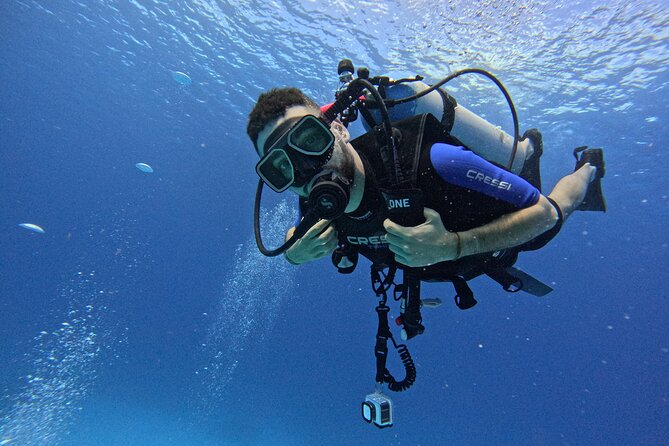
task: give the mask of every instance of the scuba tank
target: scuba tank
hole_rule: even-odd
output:
[[[514,137],[505,132],[456,102],[454,98],[438,87],[412,101],[388,106],[388,112],[391,122],[398,121],[425,113],[430,113],[445,125],[451,135],[476,154],[487,160],[505,168],[515,174],[520,174],[526,161],[535,151],[533,144],[529,138],[519,141],[514,155]],[[390,77],[383,76],[374,79],[388,79],[387,83],[379,87],[379,91],[386,100],[398,100],[417,95],[431,88],[418,76],[412,78],[400,73],[390,73]],[[378,109],[368,109],[371,120],[362,113],[361,123],[349,130],[353,138],[360,134],[369,132],[381,119]],[[352,64],[345,64],[348,74],[353,71]],[[361,69],[364,76],[366,69]],[[358,116],[349,112],[351,116]],[[340,85],[346,83],[342,80]]]

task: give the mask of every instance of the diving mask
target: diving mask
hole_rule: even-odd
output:
[[[256,171],[260,178],[276,192],[282,192],[292,186],[301,187],[308,183],[323,167],[329,160],[332,155],[335,138],[327,123],[314,115],[307,115],[286,120],[268,137],[265,146],[269,146],[256,166]]]

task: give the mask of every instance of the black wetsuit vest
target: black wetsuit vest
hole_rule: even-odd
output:
[[[518,210],[512,204],[446,182],[439,177],[430,160],[430,148],[438,142],[461,146],[461,142],[450,135],[435,117],[429,114],[412,117],[392,124],[401,134],[399,145],[400,165],[408,181],[402,187],[420,189],[423,193],[424,205],[438,212],[446,229],[450,231],[463,231],[489,223],[500,216]],[[398,186],[391,184],[387,168],[391,163],[384,159],[378,147],[374,133],[370,132],[352,141],[352,145],[361,158],[365,169],[365,190],[362,203],[355,213],[345,215],[334,221],[339,237],[339,244],[348,252],[358,252],[379,267],[397,265],[385,242],[385,231],[382,224],[389,214],[388,207],[380,191]],[[456,275],[468,280],[483,273],[499,256],[493,257],[492,253],[464,257],[456,261],[442,262],[428,267],[418,268],[422,281],[445,281]]]

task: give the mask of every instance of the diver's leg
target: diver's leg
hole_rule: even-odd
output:
[[[548,196],[556,202],[562,211],[565,221],[571,214],[584,200],[589,185],[595,178],[596,168],[587,163],[573,173],[562,178],[556,185]]]

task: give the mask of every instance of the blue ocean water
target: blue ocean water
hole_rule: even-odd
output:
[[[669,276],[668,126],[669,4],[665,1],[544,1],[284,1],[4,0],[0,12],[0,445],[665,445],[669,443],[669,305],[666,287]],[[605,147],[607,174],[603,181],[609,212],[574,214],[556,239],[539,252],[523,254],[518,265],[556,288],[549,296],[508,295],[484,278],[472,282],[480,305],[463,313],[451,304],[424,313],[427,332],[409,344],[419,372],[415,386],[405,393],[391,395],[396,406],[394,427],[381,431],[362,422],[359,403],[374,389],[375,304],[364,265],[350,277],[338,275],[327,259],[297,267],[258,254],[251,231],[256,158],[245,134],[246,117],[259,93],[275,86],[298,86],[322,103],[330,102],[337,86],[336,65],[345,56],[377,73],[400,71],[423,75],[433,82],[457,69],[473,66],[488,69],[502,80],[516,102],[522,129],[538,127],[544,135],[543,176],[547,190],[573,169],[572,148],[582,145]],[[512,122],[502,96],[485,78],[462,77],[447,86],[460,103],[509,131]],[[265,238],[277,243],[296,217],[293,201],[275,195],[265,201]],[[451,302],[451,286],[429,284],[423,292]],[[22,222],[40,225],[45,235],[19,227]],[[150,164],[153,174],[138,170],[136,163]]]

